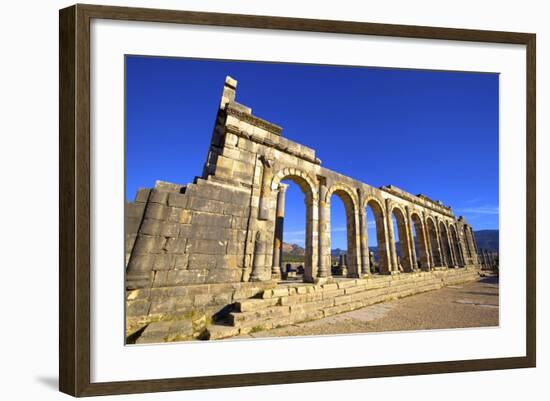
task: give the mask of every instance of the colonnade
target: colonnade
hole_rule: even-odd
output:
[[[301,187],[306,196],[306,220],[305,281],[316,281],[331,277],[331,196],[337,196],[343,201],[346,212],[348,277],[363,277],[374,273],[369,252],[369,243],[367,225],[367,209],[372,213],[376,226],[378,271],[382,274],[395,274],[402,272],[428,271],[438,268],[463,267],[467,265],[478,264],[478,254],[472,228],[460,219],[435,213],[431,209],[423,208],[405,201],[401,202],[393,197],[386,197],[365,194],[344,184],[327,185],[326,180],[320,179],[315,192],[311,187],[312,182],[305,182],[299,177],[288,177]],[[288,185],[280,182],[284,177],[280,177],[274,189],[276,196],[275,209],[275,229],[273,245],[272,276],[277,278],[281,272],[285,195]],[[399,253],[396,246],[396,234],[399,239]],[[394,229],[394,217],[396,221],[397,234]]]

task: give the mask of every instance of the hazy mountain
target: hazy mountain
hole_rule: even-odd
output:
[[[283,250],[283,255],[288,254],[286,255],[299,256],[305,255],[305,249],[297,244],[285,243],[284,241],[282,246]]]
[[[499,230],[481,230],[477,231],[474,231],[474,235],[477,243],[478,250],[485,249],[491,252],[497,252],[499,249]]]

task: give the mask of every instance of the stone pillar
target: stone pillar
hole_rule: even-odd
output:
[[[321,180],[319,188],[319,256],[318,254],[319,262],[318,277],[328,277],[331,275],[330,256],[331,249],[330,226],[330,204],[326,202],[327,188],[325,181]]]
[[[368,247],[368,232],[367,228],[366,211],[364,207],[359,210],[360,241],[361,261],[362,268],[361,271],[361,276],[368,276],[370,273],[369,250]]]
[[[457,267],[458,267],[458,260],[456,255],[455,254],[456,252],[452,243],[452,235],[450,232],[450,227],[448,223],[449,222],[444,222],[444,223],[446,227],[446,232],[447,234],[446,239],[448,246],[452,266]]]
[[[417,271],[418,269],[417,255],[416,253],[415,240],[414,236],[413,223],[411,219],[411,215],[409,206],[405,206],[406,211],[407,227],[409,244],[411,261],[411,265],[412,271]],[[417,232],[417,237],[419,234]]]
[[[261,281],[265,268],[265,258],[266,248],[265,243],[262,238],[260,231],[256,232],[254,247],[254,257],[252,265],[252,270],[250,278],[250,281]]]
[[[446,253],[442,250],[444,250],[442,237],[440,229],[440,223],[438,218],[436,215],[435,220],[435,227],[437,239],[439,250],[440,260],[443,267],[448,267],[449,263],[451,263],[447,260],[447,256]]]
[[[422,223],[426,245],[427,258],[428,264],[428,270],[432,270],[435,265],[434,252],[432,248],[432,239],[430,233],[426,216],[425,212],[422,212]]]
[[[319,200],[316,196],[306,196],[306,236],[305,257],[306,255],[304,270],[304,282],[315,282],[318,274],[319,258],[319,220],[319,208],[318,204]]]
[[[260,157],[263,167],[263,172],[261,182],[260,197],[259,201],[258,220],[268,220],[269,218],[270,204],[271,182],[273,178],[273,168],[272,161],[262,156]]]
[[[399,272],[399,268],[397,258],[393,225],[391,206],[390,199],[385,200],[386,206],[386,220],[389,245],[390,258],[389,259],[390,263],[390,267],[388,270],[393,274]]]
[[[277,195],[276,214],[275,230],[274,241],[273,260],[272,269],[272,279],[280,279],[282,269],[281,267],[283,247],[282,248],[283,240],[283,228],[284,224],[285,202],[285,194],[289,184],[280,183],[279,186]]]
[[[470,226],[469,225],[468,230],[471,242],[472,250],[472,252],[474,256],[474,264],[479,264],[482,262],[479,260],[477,244],[475,238],[472,227]]]

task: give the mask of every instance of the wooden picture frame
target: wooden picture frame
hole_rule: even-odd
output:
[[[60,360],[59,379],[60,391],[75,396],[87,396],[214,388],[397,376],[534,367],[536,362],[536,268],[535,263],[536,237],[535,122],[536,118],[535,93],[535,34],[352,22],[150,9],[86,5],[75,5],[61,10],[59,18],[60,36],[60,99],[59,108],[60,138],[60,190],[59,197],[60,229],[59,356]],[[90,322],[90,50],[90,21],[95,18],[103,19],[199,25],[383,36],[526,45],[526,87],[527,110],[526,129],[527,160],[526,273],[526,357],[517,357],[358,367],[320,369],[304,371],[292,371],[129,381],[92,383],[90,379],[91,345]]]

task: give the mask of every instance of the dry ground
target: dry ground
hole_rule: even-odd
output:
[[[442,289],[368,307],[315,321],[307,322],[241,336],[250,338],[290,336],[318,335],[410,330],[499,326],[499,288],[498,277],[487,277],[474,282],[442,288]]]

